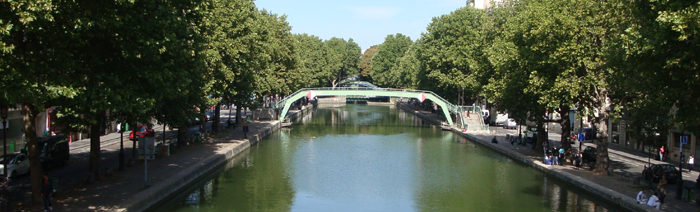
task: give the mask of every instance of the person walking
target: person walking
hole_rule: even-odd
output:
[[[44,173],[44,179],[42,183],[42,195],[44,206],[44,211],[53,210],[51,200],[51,196],[53,192],[53,185],[49,178],[48,173]]]
[[[582,156],[580,152],[581,151],[577,151],[577,152],[574,157],[575,159],[575,169],[579,169],[579,168],[581,165]]]
[[[689,157],[688,162],[688,172],[690,173],[692,170],[694,166],[694,156],[692,153]]]
[[[664,146],[661,146],[659,150],[659,157],[660,155],[659,159],[660,161],[664,161],[664,155],[665,151]]]

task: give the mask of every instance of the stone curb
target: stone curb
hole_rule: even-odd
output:
[[[116,207],[115,211],[143,211],[148,209],[160,202],[164,201],[170,196],[177,193],[180,190],[219,167],[219,165],[224,164],[230,159],[237,155],[259,141],[264,137],[279,129],[280,125],[280,121],[275,121],[269,126],[264,127],[262,131],[252,135],[241,143],[229,145],[218,151],[213,155],[202,160],[197,164],[177,173],[171,177],[151,187],[136,194]]]

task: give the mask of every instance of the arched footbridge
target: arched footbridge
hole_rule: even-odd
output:
[[[458,119],[458,125],[465,129],[476,131],[482,131],[489,128],[484,123],[480,115],[475,114],[482,114],[480,107],[464,106],[456,106],[441,97],[430,91],[386,88],[369,87],[338,87],[334,88],[304,88],[278,101],[274,105],[276,109],[281,110],[279,114],[279,120],[284,121],[286,115],[292,104],[303,97],[311,99],[314,97],[333,96],[378,96],[411,98],[415,98],[421,101],[430,100],[441,107],[443,114],[449,124],[454,126],[455,122],[450,114],[454,114]],[[472,113],[474,118],[469,118],[468,113]]]

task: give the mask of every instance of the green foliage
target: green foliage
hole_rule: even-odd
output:
[[[366,81],[372,81],[371,78],[371,72],[372,60],[373,58],[379,50],[379,46],[377,45],[373,45],[362,54],[361,59],[359,66],[359,76],[361,80]]]
[[[359,67],[361,52],[361,47],[351,39],[347,41],[341,38],[334,37],[324,42],[326,59],[326,66],[323,71],[327,81],[334,87],[338,85],[340,81],[349,76],[357,75],[359,72]]]
[[[391,67],[390,71],[390,75],[394,80],[394,87],[400,88],[413,89],[418,89],[418,86],[420,83],[418,76],[420,72],[420,66],[417,53],[417,49],[420,48],[420,40],[412,44],[406,51],[402,57],[398,58],[394,66]]]
[[[300,88],[311,87],[323,87],[326,83],[326,78],[323,71],[326,66],[326,59],[324,55],[325,51],[323,40],[316,36],[305,34],[296,34],[295,36],[297,53],[299,60],[297,64],[297,69],[301,80],[297,82],[300,86]]]
[[[697,112],[700,108],[700,93],[696,88],[700,86],[699,64],[698,60],[700,53],[700,1],[695,0],[689,1],[648,0],[644,1],[617,1],[621,27],[621,35],[615,43],[619,57],[616,66],[620,76],[616,82],[618,89],[617,95],[623,98],[633,106],[629,110],[643,109],[637,106],[651,105],[656,106],[665,113],[672,109],[670,120],[683,130],[691,131],[697,134],[700,133],[700,116]],[[639,121],[645,123],[656,123],[653,116]],[[664,124],[660,123],[657,127],[662,129]]]
[[[395,35],[388,35],[380,46],[378,52],[372,58],[370,75],[376,85],[383,87],[397,87],[399,76],[392,74],[391,70],[404,55],[413,42],[409,37],[399,33]]]
[[[448,98],[456,96],[458,89],[464,88],[469,96],[478,96],[481,92],[483,71],[489,70],[486,56],[483,52],[487,46],[485,42],[483,30],[487,20],[486,11],[469,7],[465,7],[454,11],[449,14],[434,18],[427,28],[428,32],[422,35],[423,46],[418,57],[421,61],[422,68],[425,69],[427,79],[423,82],[432,81],[431,89],[442,93]]]

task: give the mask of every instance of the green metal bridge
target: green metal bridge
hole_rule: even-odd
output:
[[[459,122],[457,126],[473,131],[481,131],[488,130],[488,126],[484,125],[483,118],[479,115],[478,121],[471,121],[472,126],[468,126],[468,121],[465,114],[472,112],[475,114],[482,114],[480,107],[464,106],[456,106],[441,97],[430,91],[385,88],[371,87],[338,87],[334,88],[304,88],[274,103],[275,108],[282,111],[279,114],[279,120],[284,121],[286,115],[292,104],[303,97],[311,99],[314,97],[333,96],[381,96],[392,97],[415,98],[421,101],[430,100],[440,107],[446,120],[451,126],[456,126],[451,114],[455,114]]]

